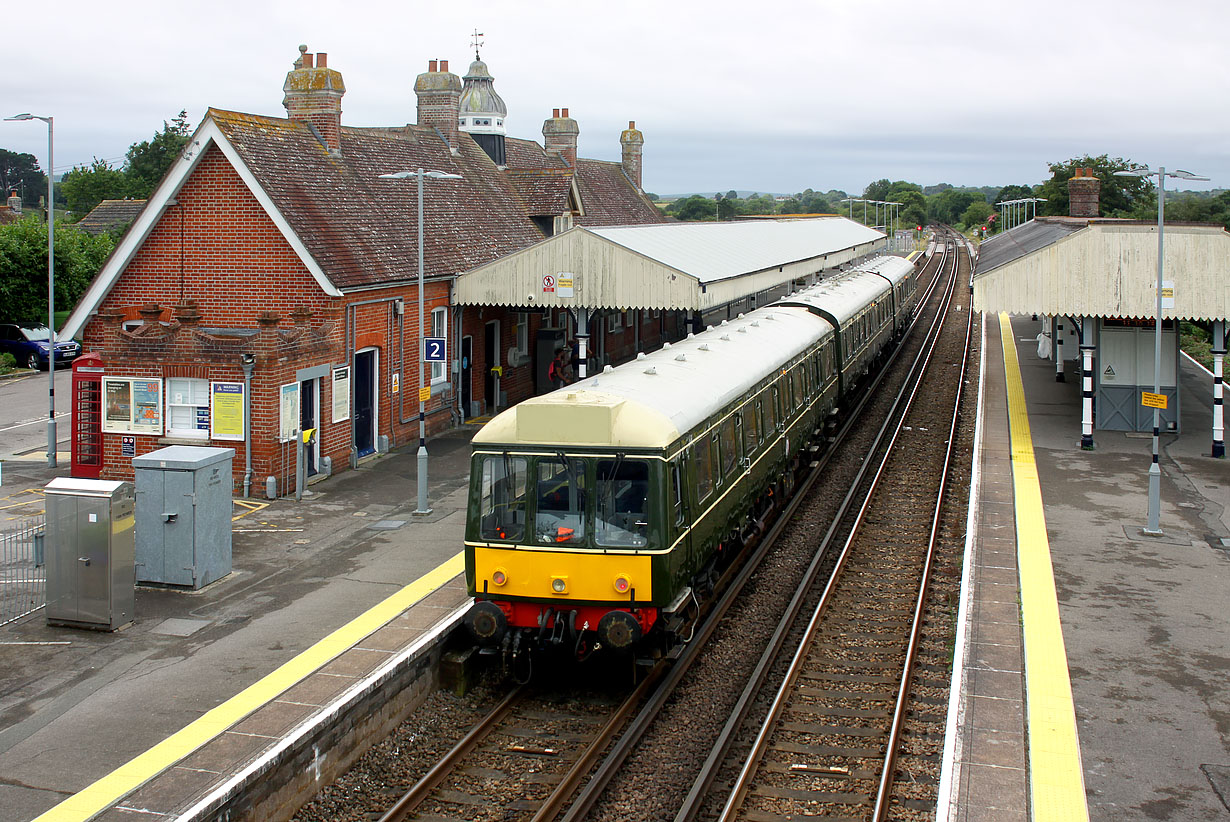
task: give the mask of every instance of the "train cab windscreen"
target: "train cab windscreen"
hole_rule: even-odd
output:
[[[647,545],[649,524],[648,507],[649,473],[648,464],[637,460],[597,460],[596,469],[597,504],[595,520],[595,535],[597,544],[602,547],[624,547],[639,548]]]

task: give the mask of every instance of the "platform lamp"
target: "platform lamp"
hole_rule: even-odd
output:
[[[17,121],[40,120],[46,123],[48,128],[48,208],[47,215],[48,237],[48,331],[49,415],[47,429],[48,444],[47,449],[47,466],[53,468],[57,467],[56,431],[54,385],[56,345],[56,333],[54,315],[54,119],[50,116],[42,116],[23,113],[6,118],[5,121]]]
[[[435,171],[426,171],[420,168],[415,171],[403,171],[379,175],[379,179],[400,180],[413,177],[417,179],[418,265],[418,333],[419,369],[417,385],[419,412],[419,446],[417,454],[417,508],[413,513],[418,516],[425,516],[431,513],[427,496],[428,468],[428,454],[426,446],[425,423],[424,376],[425,369],[424,354],[424,256],[424,178],[453,180],[462,179],[462,175]]]
[[[1133,177],[1156,177],[1158,182],[1158,242],[1155,317],[1154,372],[1154,395],[1161,395],[1160,380],[1162,333],[1165,178],[1170,178],[1197,181],[1206,181],[1210,178],[1199,176],[1187,171],[1177,169],[1170,172],[1160,165],[1156,171],[1143,167],[1112,172],[1116,176]],[[1146,535],[1161,536],[1163,532],[1160,527],[1160,467],[1159,460],[1160,408],[1155,404],[1153,410],[1152,459],[1148,474],[1148,505],[1147,524],[1143,531]]]

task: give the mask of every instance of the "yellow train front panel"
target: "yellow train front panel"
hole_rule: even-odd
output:
[[[649,601],[652,597],[652,559],[649,555],[523,550],[473,546],[475,588],[479,595],[497,598],[505,597],[582,602],[612,602]]]

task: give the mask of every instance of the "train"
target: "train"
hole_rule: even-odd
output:
[[[473,438],[464,550],[468,593],[474,600],[463,621],[476,644],[513,656],[553,648],[583,659],[598,651],[658,656],[686,642],[702,605],[713,595],[719,578],[786,497],[817,436],[830,429],[861,381],[909,327],[918,297],[919,269],[901,256],[878,256],[766,305],[575,383],[525,401],[495,416]]]

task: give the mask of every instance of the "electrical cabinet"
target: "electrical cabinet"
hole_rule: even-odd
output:
[[[49,624],[110,630],[115,630],[133,621],[135,608],[134,575],[134,491],[132,483],[73,478],[57,478],[45,487],[47,594],[46,618]]]
[[[138,582],[198,589],[230,573],[232,566],[232,461],[236,449],[192,446],[170,446],[134,458],[136,489],[136,578]]]

